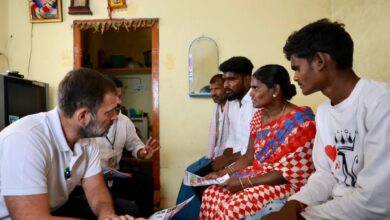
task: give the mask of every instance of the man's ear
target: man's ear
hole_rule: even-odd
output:
[[[84,107],[75,111],[74,116],[74,118],[80,126],[86,126],[89,122],[91,119],[91,113],[89,109],[85,107]]]
[[[243,78],[244,84],[246,88],[250,88],[251,82],[251,75],[245,75]]]
[[[328,53],[320,52],[316,52],[316,54],[315,54],[312,62],[319,72],[320,71],[321,71],[326,68],[326,67],[330,60],[330,55]]]

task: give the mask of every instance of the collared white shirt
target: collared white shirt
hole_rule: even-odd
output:
[[[233,153],[240,152],[243,156],[247,150],[250,133],[250,123],[254,114],[256,110],[253,106],[250,96],[249,97],[250,89],[240,102],[238,99],[229,102],[229,110],[228,114],[229,120],[229,132],[228,139],[226,144],[226,148],[233,148]]]
[[[99,149],[99,153],[100,155],[102,168],[107,168],[109,167],[119,169],[119,162],[122,156],[123,149],[126,148],[126,150],[131,151],[133,156],[137,159],[137,152],[145,146],[138,136],[134,125],[128,117],[120,113],[117,120],[112,124],[106,137],[99,137],[94,139]]]
[[[78,184],[80,184],[83,178],[91,177],[101,172],[97,146],[91,146],[90,139],[84,139],[77,141],[72,152],[66,141],[61,125],[58,110],[55,109],[49,112],[36,114],[25,117],[11,124],[0,133],[0,219],[9,219],[8,212],[3,196],[18,196],[44,194],[48,194],[49,200],[49,207],[53,210],[61,206],[68,200],[68,196]],[[69,175],[65,175],[66,169],[70,170]]]

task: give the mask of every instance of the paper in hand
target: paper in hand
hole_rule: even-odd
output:
[[[190,172],[186,171],[185,170],[185,175],[184,177],[183,184],[189,186],[202,186],[218,184],[224,183],[225,181],[229,179],[230,176],[227,174],[219,178],[215,179],[206,179]]]
[[[196,195],[194,195],[176,206],[174,206],[174,207],[162,210],[155,213],[148,219],[150,220],[167,220],[169,219],[178,212],[192,200],[195,196]]]
[[[103,169],[103,174],[106,179],[111,177],[128,178],[132,177],[133,176],[129,173],[120,172],[120,171],[113,169]]]

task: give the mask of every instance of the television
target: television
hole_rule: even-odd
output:
[[[46,83],[35,81],[7,75],[0,75],[0,130],[4,129],[7,126],[13,122],[27,115],[43,112],[48,110],[49,100],[49,85]]]

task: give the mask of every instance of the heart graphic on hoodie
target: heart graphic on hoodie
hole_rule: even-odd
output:
[[[335,160],[337,156],[337,149],[336,147],[331,145],[328,145],[325,147],[325,151],[328,157],[333,161],[335,161]]]

